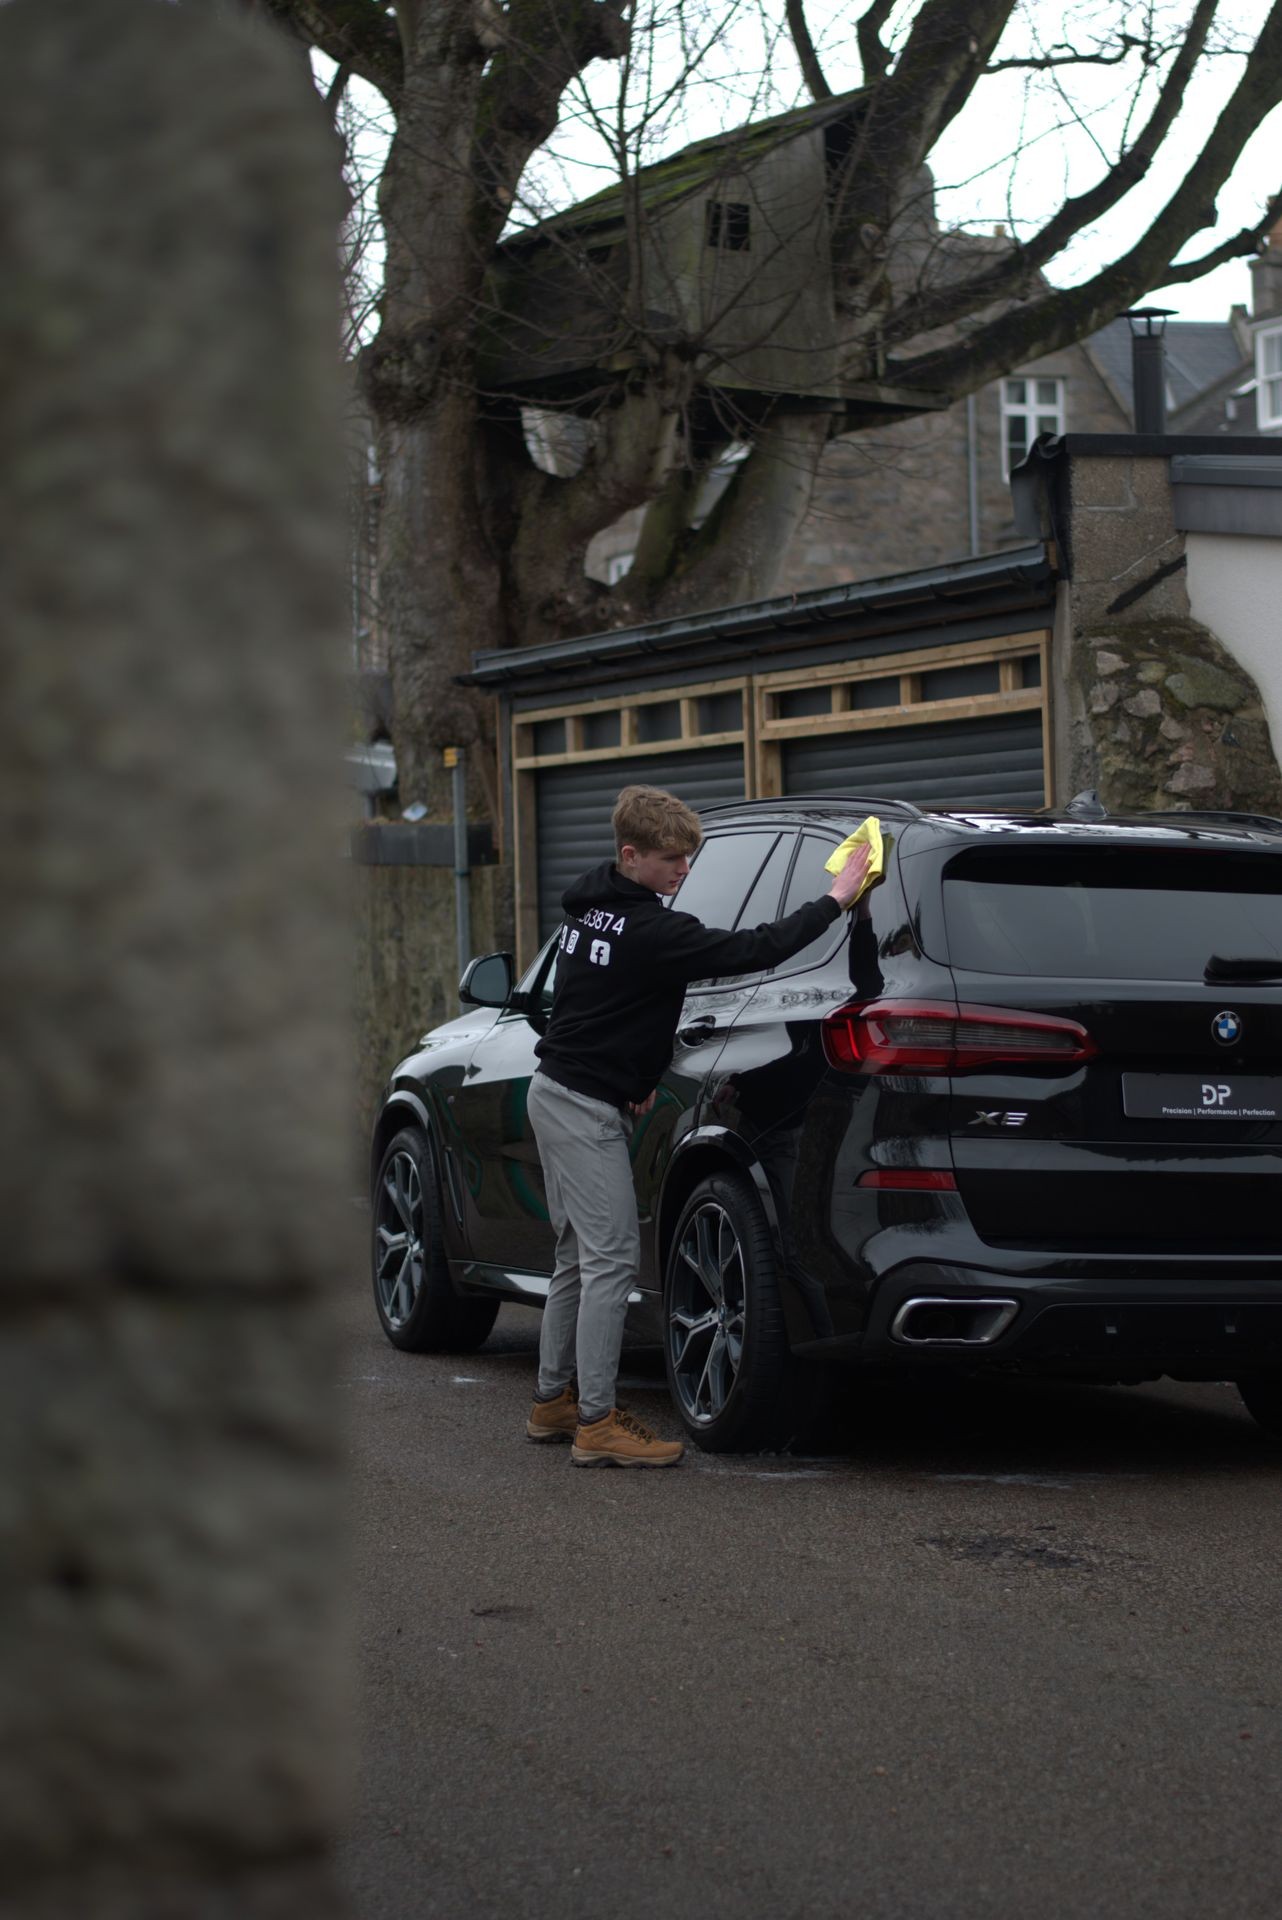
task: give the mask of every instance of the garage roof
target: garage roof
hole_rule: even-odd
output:
[[[529,647],[476,652],[471,673],[459,677],[462,683],[513,691],[572,679],[590,668],[627,666],[632,673],[662,673],[675,667],[741,660],[823,642],[949,624],[983,614],[1051,605],[1056,574],[1041,541],[1006,552],[963,560],[940,566],[760,601]]]

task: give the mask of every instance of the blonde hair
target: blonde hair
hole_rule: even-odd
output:
[[[657,852],[692,854],[701,844],[702,830],[698,817],[685,803],[666,791],[649,786],[631,785],[620,792],[611,818],[618,853],[626,843],[645,853]]]

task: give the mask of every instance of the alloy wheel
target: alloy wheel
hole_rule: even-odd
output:
[[[730,1214],[715,1201],[701,1204],[685,1221],[674,1252],[669,1291],[667,1336],[673,1377],[686,1415],[695,1424],[709,1424],[723,1413],[742,1363],[745,1309],[745,1267],[742,1247]]]
[[[379,1190],[375,1228],[375,1281],[379,1303],[388,1326],[393,1329],[404,1327],[413,1312],[424,1278],[424,1233],[423,1192],[420,1172],[409,1152],[397,1152],[384,1168]]]

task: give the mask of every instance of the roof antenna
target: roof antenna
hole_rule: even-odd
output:
[[[1097,790],[1092,788],[1081,791],[1068,803],[1065,809],[1066,814],[1081,819],[1104,819],[1108,817],[1107,810],[1101,801]]]

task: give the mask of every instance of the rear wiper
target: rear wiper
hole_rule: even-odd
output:
[[[1226,957],[1213,954],[1205,965],[1203,978],[1207,984],[1226,982],[1252,982],[1282,979],[1282,957]]]

